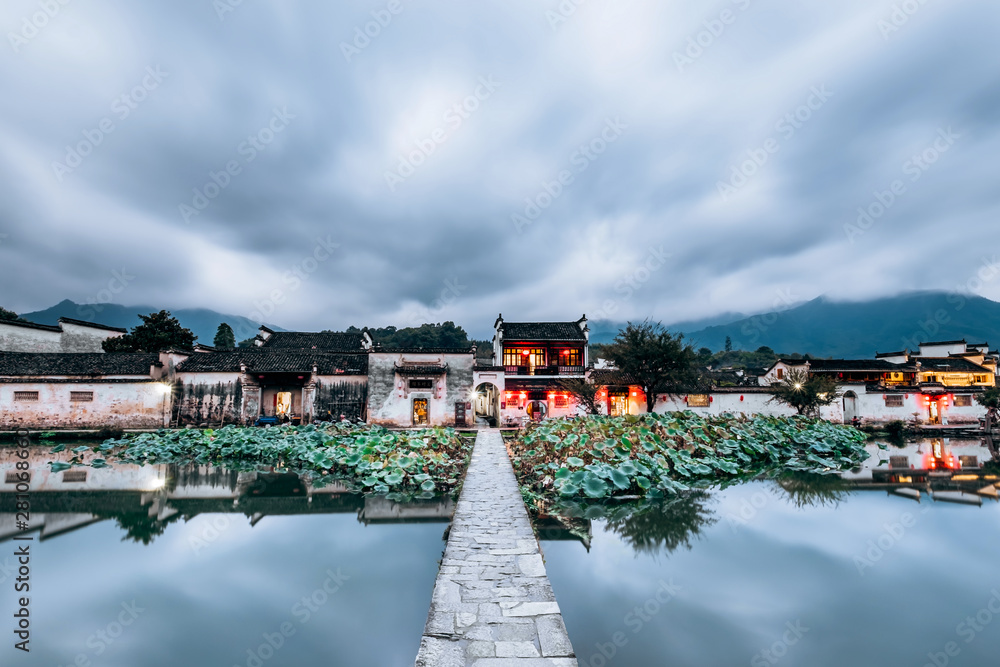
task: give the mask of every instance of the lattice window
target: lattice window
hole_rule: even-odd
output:
[[[94,391],[70,391],[70,402],[93,402],[94,398]]]
[[[87,478],[87,470],[68,470],[63,473],[62,481],[65,483],[77,483],[86,482]]]
[[[14,402],[37,402],[39,399],[39,391],[14,391]]]
[[[885,403],[886,407],[904,407],[904,397],[901,395],[885,394]]]
[[[954,405],[957,407],[972,407],[972,395],[956,395],[954,398]]]

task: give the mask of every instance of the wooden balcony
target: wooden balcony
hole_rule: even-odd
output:
[[[534,367],[524,366],[505,366],[504,371],[506,376],[583,376],[586,369],[582,366],[538,366]]]

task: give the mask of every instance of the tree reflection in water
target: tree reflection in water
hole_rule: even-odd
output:
[[[846,485],[839,475],[829,475],[801,472],[789,472],[780,475],[774,480],[781,489],[787,494],[789,501],[798,508],[813,507],[820,507],[828,505],[835,506],[849,493]]]

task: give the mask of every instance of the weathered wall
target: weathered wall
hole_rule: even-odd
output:
[[[169,400],[163,390],[163,384],[156,382],[54,382],[27,382],[0,383],[0,424],[4,428],[29,428],[34,429],[57,428],[157,428],[164,425],[164,415],[169,416]],[[14,391],[38,391],[40,400],[34,402],[14,402]],[[70,391],[94,392],[93,402],[74,402],[70,400]]]
[[[366,415],[368,392],[368,376],[319,376],[316,382],[314,410],[314,419],[331,420],[339,420],[343,417],[352,420],[364,419]]]
[[[62,331],[57,331],[21,326],[12,323],[0,322],[0,351],[19,352],[78,353],[103,353],[102,341],[108,338],[122,335],[121,333],[103,329],[86,327],[66,322],[60,324]]]
[[[61,332],[31,328],[0,322],[0,351],[19,352],[49,352],[53,353],[62,351]]]
[[[474,359],[472,353],[458,353],[454,354],[372,352],[369,357],[368,394],[368,422],[395,427],[412,427],[413,400],[417,398],[428,398],[430,425],[455,425],[455,402],[471,403],[473,387],[473,371]],[[414,376],[400,376],[395,373],[395,365],[416,363],[448,365],[447,373],[440,375]],[[409,379],[432,379],[434,384],[433,388],[428,390],[409,389]],[[466,416],[467,424],[472,424],[474,419],[473,411],[470,406]]]
[[[183,425],[207,423],[212,424],[242,423],[243,390],[239,373],[181,373],[176,376],[173,393],[173,421]]]
[[[124,335],[119,332],[110,331],[105,329],[86,327],[67,322],[61,322],[60,325],[63,331],[61,338],[61,352],[70,353],[103,352],[102,343],[105,339]]]

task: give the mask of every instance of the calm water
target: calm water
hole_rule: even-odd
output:
[[[451,507],[447,502],[406,505],[305,487],[296,476],[240,474],[214,469],[180,471],[162,466],[141,468],[117,465],[114,470],[88,470],[87,482],[64,482],[64,473],[48,474],[43,466],[36,469],[32,494],[35,519],[44,525],[32,544],[32,651],[29,657],[4,647],[2,665],[98,665],[102,667],[257,666],[343,665],[380,667],[413,664],[425,622]],[[0,513],[0,566],[15,549],[13,514]],[[8,483],[0,494],[5,511],[13,505]],[[13,581],[1,583],[7,601]]]
[[[1000,664],[1000,602],[1000,504],[987,498],[981,506],[942,502],[943,497],[976,499],[943,490],[936,501],[923,494],[920,502],[872,488],[872,472],[887,468],[890,454],[921,462],[928,450],[990,459],[990,453],[976,443],[926,441],[880,453],[852,477],[858,486],[852,490],[785,482],[792,494],[774,482],[755,482],[696,495],[649,512],[575,523],[578,533],[592,532],[589,553],[581,541],[543,540],[548,570],[581,666],[721,665],[885,666],[938,664],[981,666]],[[987,482],[962,482],[982,488]]]

